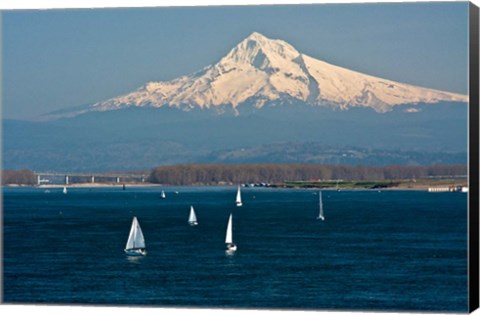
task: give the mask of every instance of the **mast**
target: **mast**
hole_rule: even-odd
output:
[[[323,192],[319,191],[319,214],[317,218],[318,219],[324,220],[323,207],[322,197],[322,193]]]
[[[133,232],[134,230],[133,235],[132,244],[132,248],[135,248],[135,240],[137,233],[137,221],[136,217],[134,217],[133,222]]]
[[[237,191],[236,200],[236,204],[238,207],[242,206],[241,195],[240,186],[238,186]]]
[[[230,214],[229,219],[227,226],[225,242],[227,244],[231,244],[233,243],[232,228],[232,214]]]
[[[193,206],[190,206],[190,212],[188,222],[191,223],[196,223],[197,221],[196,214],[195,214]]]

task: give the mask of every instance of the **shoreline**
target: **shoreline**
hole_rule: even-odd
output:
[[[409,185],[401,184],[397,186],[389,187],[379,187],[375,188],[359,187],[339,187],[339,190],[335,187],[303,187],[299,186],[295,187],[277,186],[276,185],[264,187],[241,187],[247,190],[251,188],[280,189],[302,189],[311,190],[334,191],[382,191],[398,191],[402,190],[407,191],[427,191],[431,187],[448,187],[453,185],[448,185],[436,182],[431,185],[425,184]],[[40,189],[61,189],[65,186],[69,188],[86,188],[90,189],[95,188],[123,188],[124,184],[110,183],[77,183],[68,185],[56,184],[34,185],[20,185],[16,184],[2,185],[2,187],[17,188],[28,187]],[[216,186],[221,187],[236,187],[236,184],[197,185],[167,185],[151,183],[131,183],[125,184],[125,188],[140,187],[212,187]],[[457,183],[454,185],[464,186],[468,187],[468,183]]]

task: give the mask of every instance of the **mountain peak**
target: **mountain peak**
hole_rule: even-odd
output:
[[[259,33],[254,32],[243,40],[229,52],[226,57],[221,60],[224,61],[231,61],[235,63],[246,64],[244,63],[250,64],[259,69],[265,69],[269,67],[281,66],[282,61],[290,61],[298,57],[300,54],[296,49],[285,41],[274,39],[270,39]]]
[[[252,32],[252,33],[241,41],[240,44],[244,42],[254,42],[258,45],[264,46],[285,45],[292,46],[286,42],[282,40],[269,38],[262,34],[257,32]]]
[[[254,40],[262,41],[271,40],[268,38],[262,34],[254,31],[245,39]]]

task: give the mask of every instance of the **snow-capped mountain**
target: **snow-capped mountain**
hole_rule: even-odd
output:
[[[217,63],[206,67],[195,73],[165,82],[150,82],[133,92],[85,107],[71,114],[78,114],[94,111],[106,111],[129,107],[160,107],[165,106],[176,107],[186,110],[197,108],[215,108],[220,109],[230,105],[236,112],[237,107],[247,102],[259,108],[268,103],[296,102],[300,101],[311,105],[328,106],[335,108],[346,109],[353,107],[370,107],[379,112],[388,112],[396,105],[409,104],[446,102],[468,102],[468,96],[405,84],[364,74],[339,67],[301,53],[286,41],[269,39],[261,34],[254,32],[242,41]]]

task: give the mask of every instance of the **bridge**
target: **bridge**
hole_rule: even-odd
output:
[[[127,173],[97,173],[91,172],[85,173],[63,172],[38,172],[34,171],[34,173],[37,178],[37,185],[49,183],[54,179],[60,179],[61,184],[68,185],[72,183],[118,183],[118,184],[127,182],[132,183],[144,183],[149,174],[145,173],[141,174]]]

